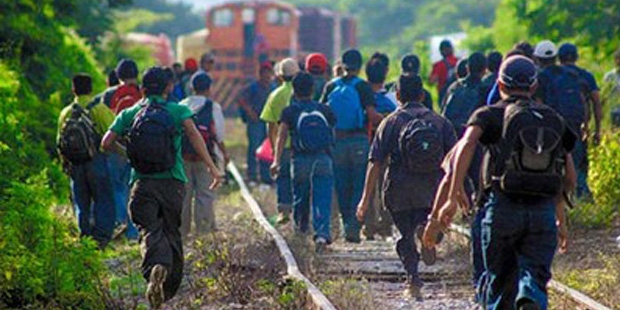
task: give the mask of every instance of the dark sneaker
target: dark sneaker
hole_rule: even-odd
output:
[[[327,246],[327,241],[326,239],[322,237],[318,237],[315,241],[315,250],[317,254],[323,254]]]
[[[152,268],[146,292],[146,297],[152,309],[160,309],[165,299],[163,285],[166,279],[167,275],[167,269],[162,265],[157,264]]]
[[[529,300],[526,301],[521,303],[517,306],[518,310],[540,310],[540,308],[536,303]]]
[[[423,262],[428,266],[434,265],[436,261],[436,252],[435,248],[430,249],[425,247],[423,244],[422,239],[424,232],[424,226],[419,226],[416,230],[416,236],[418,239],[420,245],[421,251],[420,250],[421,257]]]
[[[361,243],[361,238],[358,236],[345,236],[345,241],[349,243],[357,243],[357,244]]]
[[[290,212],[288,211],[283,211],[278,213],[277,224],[280,225],[284,225],[290,222]]]

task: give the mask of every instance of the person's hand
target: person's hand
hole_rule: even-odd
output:
[[[365,215],[369,207],[369,203],[366,199],[362,199],[359,203],[357,207],[356,216],[359,222],[363,222],[365,217]]]
[[[436,247],[439,233],[445,230],[445,226],[442,225],[438,220],[433,218],[429,218],[427,225],[425,226],[424,233],[422,239],[423,246],[428,249],[432,249],[432,248]]]
[[[225,176],[219,169],[215,168],[214,168],[210,170],[213,180],[209,187],[210,190],[214,190],[222,184],[224,180]]]
[[[439,213],[438,220],[443,226],[448,227],[449,227],[457,211],[459,206],[459,202],[456,202],[458,201],[452,199],[448,199],[445,204],[441,207]]]
[[[228,165],[231,159],[230,155],[226,153],[224,155],[223,153],[224,161],[225,165]]]
[[[558,237],[559,249],[559,253],[563,254],[567,252],[568,248],[569,240],[569,234],[568,229],[565,223],[559,223],[558,226]]]
[[[278,161],[274,161],[270,167],[270,173],[272,178],[275,179],[276,179],[279,173],[280,168],[280,164]]]

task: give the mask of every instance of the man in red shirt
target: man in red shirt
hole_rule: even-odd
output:
[[[458,59],[454,55],[454,49],[452,43],[448,40],[443,40],[440,44],[439,48],[443,59],[433,64],[433,66],[429,81],[432,84],[437,84],[437,89],[439,97],[439,103],[443,102],[443,97],[445,96],[446,90],[449,85],[446,85],[449,78],[454,75]]]

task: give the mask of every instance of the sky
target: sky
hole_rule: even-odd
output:
[[[167,0],[170,2],[181,2],[193,5],[194,9],[198,11],[202,11],[206,10],[207,6],[218,4],[226,1],[228,0]]]

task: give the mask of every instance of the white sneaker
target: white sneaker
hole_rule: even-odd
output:
[[[324,252],[327,245],[327,241],[325,238],[321,237],[317,237],[315,241],[315,251],[317,254],[321,254]]]

